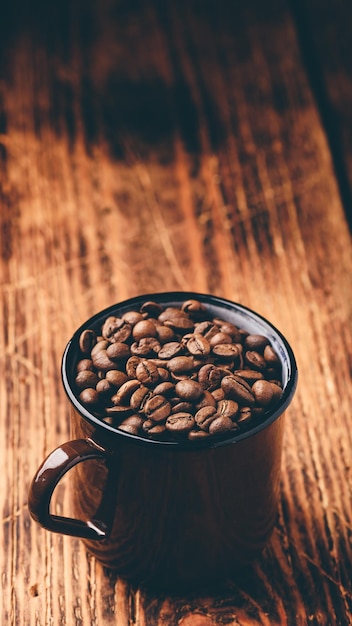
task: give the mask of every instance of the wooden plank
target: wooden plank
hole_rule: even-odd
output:
[[[1,308],[1,435],[3,460],[1,537],[2,615],[3,624],[88,624],[209,626],[213,624],[349,624],[351,619],[352,590],[350,577],[352,510],[350,407],[351,403],[352,305],[350,279],[352,263],[351,243],[326,137],[302,62],[292,17],[285,2],[268,2],[265,18],[256,2],[240,7],[221,2],[104,3],[75,3],[40,7],[41,12],[12,17],[12,27],[3,43],[2,105]],[[44,532],[30,521],[26,503],[29,481],[44,454],[69,437],[68,409],[59,378],[61,354],[73,330],[93,313],[125,297],[171,289],[207,291],[240,301],[266,316],[282,330],[296,350],[301,380],[295,401],[288,413],[279,519],[269,548],[251,575],[221,591],[204,596],[166,597],[135,589],[98,565],[78,541]],[[70,512],[70,480],[61,484],[54,503],[56,512]]]
[[[300,44],[310,81],[328,138],[334,162],[335,172],[350,228],[352,224],[352,154],[351,150],[352,136],[351,132],[352,124],[352,67],[351,63],[352,51],[350,28],[352,17],[352,8],[351,3],[344,0],[333,1],[327,0],[320,2],[309,0],[309,2],[292,2],[292,9],[295,17]]]

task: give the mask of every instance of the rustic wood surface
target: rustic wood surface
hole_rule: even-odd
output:
[[[314,18],[321,3],[310,1],[293,12],[287,0],[260,2],[124,0],[20,3],[4,3],[0,29],[1,289],[0,330],[1,492],[1,623],[5,626],[105,626],[319,625],[352,624],[352,381],[352,250],[343,180],[351,180],[351,149],[347,141],[351,75],[338,34],[336,46],[326,0],[317,27]],[[132,587],[99,565],[78,540],[47,533],[31,521],[27,507],[28,484],[44,455],[69,437],[68,407],[60,379],[61,354],[73,331],[90,315],[129,296],[173,289],[213,293],[238,301],[268,317],[288,338],[296,354],[300,376],[297,394],[287,413],[279,518],[270,545],[250,576],[213,593],[176,597],[155,595]],[[312,40],[325,87],[323,107],[307,59],[307,28],[315,28]],[[70,481],[65,479],[56,492],[55,511],[70,511]],[[346,32],[341,0],[333,17],[342,21],[336,32]],[[311,18],[300,32],[299,24],[306,7]],[[332,105],[339,121],[335,126],[326,118]],[[335,151],[342,127],[343,150]],[[331,52],[324,52],[324,32]]]

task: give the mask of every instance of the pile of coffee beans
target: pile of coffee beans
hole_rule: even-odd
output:
[[[97,333],[93,328],[84,330],[79,339],[80,356],[76,366],[75,381],[76,391],[80,401],[95,416],[124,431],[149,438],[198,440],[205,437],[230,435],[257,424],[278,402],[282,394],[281,362],[266,336],[249,333],[226,320],[212,317],[203,303],[197,300],[186,300],[179,306],[161,306],[158,302],[146,301],[139,309],[126,312],[119,317],[109,316]]]

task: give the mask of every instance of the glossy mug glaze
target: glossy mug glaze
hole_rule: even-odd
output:
[[[164,588],[195,587],[227,579],[243,565],[252,561],[264,548],[275,525],[279,495],[284,419],[284,412],[294,396],[297,380],[297,370],[293,352],[285,338],[274,326],[259,315],[243,306],[215,296],[185,292],[173,292],[139,296],[108,308],[91,318],[76,331],[65,350],[62,362],[62,381],[70,403],[72,440],[61,445],[49,455],[39,468],[31,484],[29,496],[29,509],[33,518],[47,530],[83,538],[88,550],[105,565],[114,568],[123,577],[137,584]],[[223,439],[206,438],[198,441],[165,441],[145,438],[124,432],[95,417],[79,401],[74,391],[75,368],[79,352],[79,337],[84,329],[93,328],[99,332],[103,322],[110,315],[120,316],[127,311],[136,310],[148,299],[169,306],[179,306],[190,297],[203,302],[213,317],[220,317],[253,334],[266,335],[279,357],[282,365],[283,393],[279,403],[266,416],[264,421],[246,432],[237,432]],[[50,501],[56,486],[65,473],[75,465],[73,492],[75,519],[50,514]]]

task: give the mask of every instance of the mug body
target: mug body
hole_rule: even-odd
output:
[[[280,484],[280,469],[284,423],[282,414],[274,421],[251,437],[217,447],[193,449],[142,445],[132,439],[111,438],[109,443],[72,408],[71,412],[72,434],[74,438],[90,437],[107,450],[106,461],[94,460],[78,465],[75,473],[74,498],[75,513],[79,519],[103,520],[108,532],[107,538],[100,541],[84,539],[87,549],[106,566],[116,569],[122,577],[139,584],[176,589],[216,583],[232,576],[239,568],[253,560],[263,549],[275,524]]]

